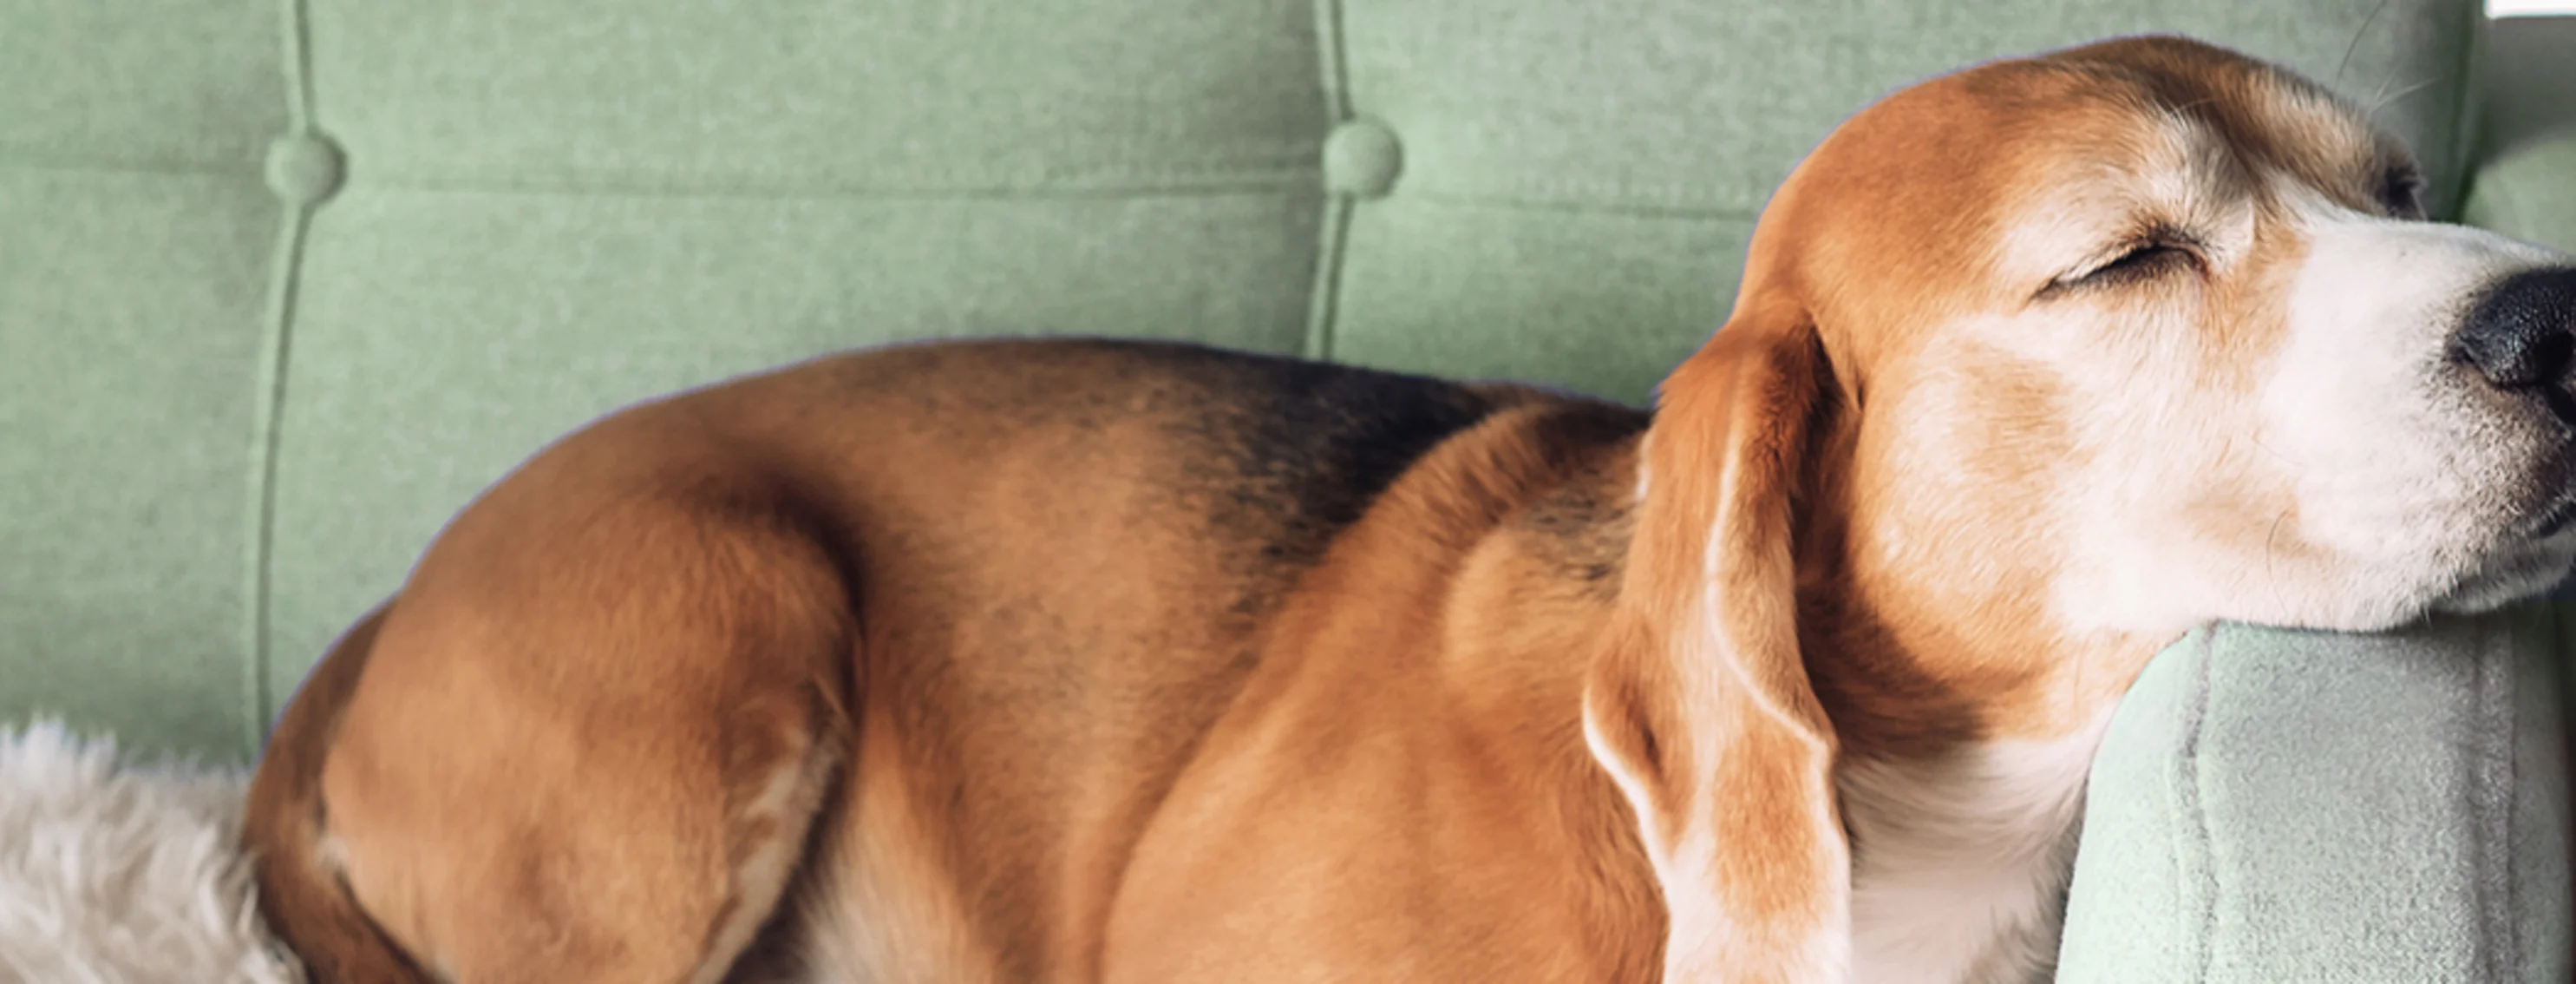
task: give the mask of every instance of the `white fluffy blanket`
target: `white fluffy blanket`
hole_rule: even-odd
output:
[[[55,723],[41,721],[22,728],[0,727],[0,981],[9,984],[291,984],[303,976],[262,929],[253,904],[249,867],[235,847],[246,774],[174,763],[120,762],[112,740],[84,740]]]

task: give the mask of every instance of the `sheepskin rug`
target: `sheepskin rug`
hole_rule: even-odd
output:
[[[253,905],[250,871],[235,845],[247,773],[171,762],[121,762],[112,739],[82,739],[55,722],[41,721],[19,728],[0,727],[0,984],[287,984],[303,980],[299,968],[264,932]]]

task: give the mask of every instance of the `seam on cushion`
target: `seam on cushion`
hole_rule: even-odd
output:
[[[276,472],[285,385],[289,331],[309,214],[307,206],[285,206],[273,263],[255,412],[250,497],[251,517],[247,559],[250,587],[245,624],[247,739],[254,761],[263,747],[275,696],[270,686],[273,582],[273,547],[276,510]]]
[[[1419,192],[1410,196],[1413,200],[1450,207],[1458,207],[1567,212],[1695,219],[1717,218],[1750,223],[1758,217],[1758,211],[1716,205],[1664,204],[1631,201],[1589,202],[1552,198],[1430,192]]]
[[[1304,344],[1304,357],[1321,360],[1330,359],[1334,348],[1342,270],[1349,223],[1356,203],[1344,196],[1328,194],[1325,200],[1319,239],[1319,247]]]
[[[2511,634],[2497,631],[2494,617],[2476,620],[2476,739],[2471,748],[2473,774],[2471,788],[2475,864],[2479,875],[2471,883],[2477,899],[2482,972],[2489,981],[2508,980],[2514,956],[2519,950],[2513,914],[2511,838],[2512,828],[2515,710],[2513,698],[2515,646]]]
[[[2487,24],[2483,3],[2455,3],[2463,22],[2455,66],[2459,85],[2452,106],[2454,115],[2449,136],[2449,166],[2454,170],[2449,182],[2448,219],[2455,220],[2464,212],[2471,185],[2475,144],[2482,135],[2483,104],[2478,91],[2481,81],[2478,72]]]
[[[276,515],[276,478],[286,381],[286,365],[302,258],[314,204],[281,199],[281,225],[272,263],[265,323],[262,327],[260,374],[255,395],[253,440],[249,473],[249,536],[245,549],[249,588],[244,629],[246,728],[247,749],[254,762],[262,751],[276,698],[270,682],[272,661],[273,544]],[[281,0],[281,23],[289,134],[312,133],[308,14],[304,0]]]
[[[2184,823],[2176,825],[2183,842],[2177,845],[2177,860],[2198,868],[2178,881],[2197,882],[2198,905],[2185,905],[2182,928],[2183,939],[2198,950],[2191,962],[2196,965],[2193,980],[2208,980],[2214,960],[2219,885],[2205,803],[2204,773],[2200,766],[2201,743],[2212,691],[2211,670],[2216,626],[2205,626],[2196,630],[2190,694],[2181,726],[2182,744],[2177,755],[2175,786]]]
[[[1351,97],[1346,57],[1344,13],[1341,0],[1316,0],[1316,26],[1321,87],[1329,124],[1336,124],[1348,120],[1354,112]]]
[[[93,173],[98,174],[240,178],[246,176],[257,178],[262,172],[258,166],[245,166],[237,161],[200,161],[171,158],[138,160],[43,158],[20,156],[17,148],[0,148],[0,171]]]
[[[1319,167],[1313,171],[1318,186],[1323,186],[1315,266],[1313,270],[1303,356],[1328,361],[1333,354],[1349,227],[1357,203],[1351,197],[1331,191]],[[1325,105],[1327,128],[1337,128],[1354,117],[1348,79],[1341,0],[1316,0],[1314,11],[1320,87]]]
[[[1571,178],[1476,182],[1460,190],[1414,189],[1415,196],[1474,201],[1498,201],[1536,205],[1560,204],[1580,207],[1597,204],[1640,209],[1657,209],[1684,212],[1708,212],[1748,216],[1758,214],[1762,199],[1757,196],[1749,203],[1743,197],[1684,185],[1646,184],[1620,180],[1590,180]]]
[[[640,198],[873,198],[890,200],[1104,198],[1150,195],[1219,195],[1312,188],[1320,179],[1320,167],[1312,153],[1289,159],[1191,167],[1113,167],[987,176],[982,180],[933,179],[895,175],[874,178],[824,174],[699,173],[570,169],[559,173],[484,172],[418,173],[372,169],[365,174],[367,187],[382,190],[508,194],[566,194]]]
[[[309,0],[281,0],[285,32],[289,119],[292,132],[305,132],[314,128],[316,94],[312,79]]]

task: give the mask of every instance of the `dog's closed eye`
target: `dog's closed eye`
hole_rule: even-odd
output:
[[[2422,197],[2428,183],[2421,173],[2412,167],[2401,166],[2392,168],[2383,173],[2376,195],[2381,205],[2394,217],[2420,220],[2426,215]]]
[[[2158,241],[2146,241],[2081,275],[2080,281],[2090,284],[2114,284],[2159,276],[2178,268],[2197,264],[2196,255],[2187,247],[2173,243]]]
[[[2091,260],[2052,281],[2041,293],[2043,298],[2078,290],[2108,289],[2142,284],[2164,278],[2177,272],[2199,268],[2202,262],[2201,255],[2189,238],[2171,230],[2158,229],[2124,242],[2121,246],[2104,251]]]

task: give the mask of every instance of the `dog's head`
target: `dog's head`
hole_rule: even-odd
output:
[[[2477,610],[2546,588],[2576,556],[2570,446],[2576,419],[2576,257],[2425,219],[2422,178],[2406,149],[2351,105],[2288,71],[2193,41],[2151,37],[1984,65],[1903,90],[1845,122],[1796,170],[1763,213],[1731,320],[1666,382],[1647,443],[1636,539],[1623,588],[1627,628],[1588,685],[1586,734],[1634,804],[1674,907],[1676,949],[1689,938],[1754,941],[1669,954],[1675,968],[1831,960],[1816,920],[1841,918],[1807,891],[1849,864],[1832,817],[1832,766],[1858,692],[1829,686],[1824,667],[1866,660],[1912,701],[1957,700],[1965,734],[2057,734],[2108,707],[2143,656],[2195,625],[2225,619],[2356,631],[2388,627],[2438,608]],[[1710,844],[1752,837],[1771,861],[1717,873]]]
[[[2162,38],[2119,41],[1974,69],[1905,90],[1851,119],[1806,161],[1763,217],[1733,331],[1820,341],[1850,418],[1844,482],[1854,561],[1880,590],[1947,607],[2021,603],[2059,633],[2175,633],[2218,618],[2353,631],[2388,627],[2436,607],[2483,609],[2548,586],[2576,555],[2570,517],[2571,341],[2576,341],[2576,259],[2477,230],[2425,221],[2422,177],[2406,149],[2348,104],[2292,73],[2206,45]]]

